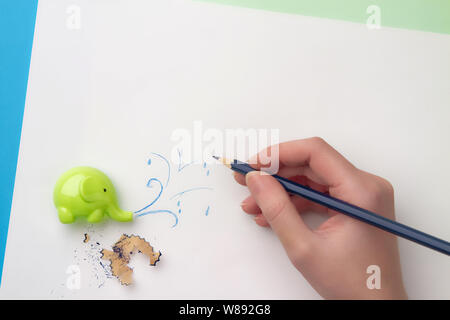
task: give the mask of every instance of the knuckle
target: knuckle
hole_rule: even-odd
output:
[[[386,179],[382,179],[382,183],[387,194],[392,195],[394,195],[394,188],[392,184],[387,180]]]
[[[316,136],[314,136],[309,139],[313,144],[318,145],[325,145],[326,143],[326,142],[323,138]]]
[[[372,181],[369,186],[369,194],[371,197],[373,202],[378,202],[383,196],[383,190],[382,185],[375,181]]]
[[[310,257],[312,253],[312,248],[310,244],[306,242],[302,241],[297,241],[292,247],[289,251],[290,251],[290,258],[294,263],[298,263],[308,259],[308,257]]]
[[[310,137],[309,141],[311,145],[311,148],[317,152],[324,152],[330,149],[330,146],[323,138],[316,136],[311,138]]]
[[[387,180],[379,176],[375,175],[362,171],[360,171],[362,179],[365,180],[364,186],[368,193],[372,196],[373,200],[379,200],[388,197],[394,197],[394,189],[391,183]]]
[[[394,189],[391,183],[387,180],[383,178],[379,177],[377,177],[376,182],[376,192],[382,196],[393,195],[394,191]]]
[[[372,203],[379,203],[384,200],[388,198],[393,198],[394,192],[393,186],[392,186],[390,182],[382,178],[377,177],[377,179],[373,180],[370,184],[368,189],[370,190],[369,194],[368,194]]]

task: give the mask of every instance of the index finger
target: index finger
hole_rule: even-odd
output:
[[[281,143],[277,145],[268,147],[257,154],[257,156],[250,159],[250,164],[257,169],[261,169],[265,167],[269,164],[273,164],[273,161],[278,161],[281,169],[285,167],[307,167],[323,182],[332,187],[336,187],[352,175],[354,175],[356,168],[336,150],[321,138],[315,137],[312,138],[297,140]]]

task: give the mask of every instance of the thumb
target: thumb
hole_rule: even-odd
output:
[[[311,241],[313,241],[314,234],[304,223],[300,215],[297,211],[288,194],[279,182],[269,174],[261,171],[254,171],[246,174],[246,183],[254,199],[261,210],[263,215],[280,240],[290,258],[297,257],[310,248]]]

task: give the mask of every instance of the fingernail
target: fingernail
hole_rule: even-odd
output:
[[[245,175],[246,179],[254,176],[263,176],[270,175],[270,174],[264,171],[251,171]]]
[[[259,175],[259,172],[257,171],[252,171],[250,172],[245,175],[245,179],[247,184],[249,183],[251,179],[253,179],[252,177]]]
[[[265,176],[270,175],[269,173],[262,171],[251,171],[245,175],[246,183],[253,179],[253,177],[260,176]]]
[[[254,217],[255,224],[256,223],[261,226],[261,223],[263,220],[264,219],[262,214],[260,214]]]

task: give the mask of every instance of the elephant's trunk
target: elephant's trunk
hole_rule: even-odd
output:
[[[131,212],[121,210],[117,205],[111,205],[108,209],[108,213],[112,219],[122,222],[128,222],[133,220],[133,213]]]

